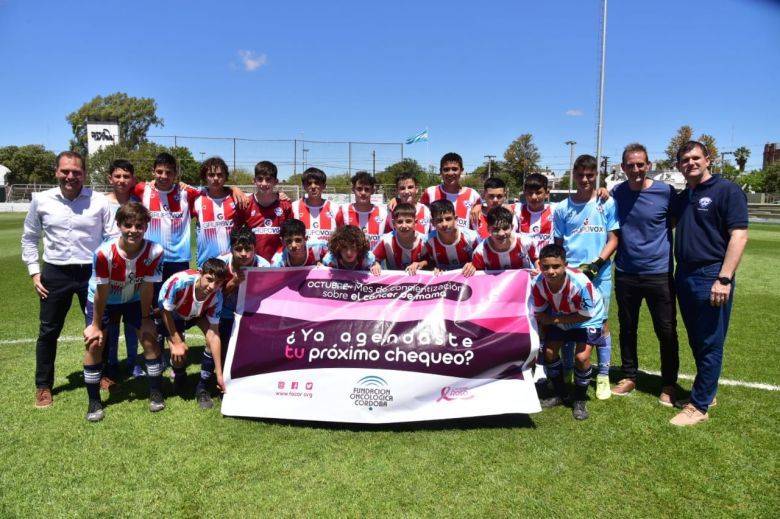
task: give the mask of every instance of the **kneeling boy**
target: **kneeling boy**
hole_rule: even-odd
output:
[[[211,357],[216,373],[218,387],[224,391],[221,356],[221,344],[219,334],[219,323],[222,305],[222,296],[221,289],[228,275],[228,267],[217,258],[209,258],[199,270],[189,270],[176,273],[163,284],[158,301],[160,308],[163,328],[161,332],[169,338],[171,360],[174,373],[174,386],[177,393],[181,395],[186,389],[186,358],[188,347],[184,338],[184,330],[197,325],[203,333],[206,341],[205,352]],[[203,385],[199,384],[196,398],[201,408],[208,408],[211,398]],[[207,371],[210,367],[204,355],[204,365],[200,368]]]
[[[532,301],[537,323],[545,329],[545,360],[548,376],[554,387],[557,396],[542,401],[543,408],[558,405],[568,400],[559,352],[563,344],[569,342],[575,343],[575,388],[572,413],[575,419],[582,420],[589,418],[585,403],[586,392],[592,375],[590,360],[592,348],[603,345],[602,327],[605,316],[602,298],[586,275],[577,270],[567,268],[566,253],[561,245],[552,244],[544,247],[539,254],[541,274],[537,276],[532,287]]]
[[[293,218],[284,222],[281,227],[281,235],[284,247],[274,255],[271,261],[271,266],[275,268],[291,267],[314,266],[322,261],[328,250],[327,242],[314,239],[307,240],[307,230],[304,223],[300,220]]]
[[[463,269],[463,274],[467,276],[473,274],[475,270],[471,262],[472,254],[478,243],[478,237],[475,232],[458,226],[455,208],[452,202],[448,200],[437,200],[430,204],[432,223],[435,229],[426,243],[427,256],[434,267],[434,273],[449,270]]]
[[[426,236],[416,230],[416,207],[409,203],[401,202],[396,205],[392,212],[394,231],[382,235],[379,242],[375,247],[373,252],[377,262],[384,262],[385,269],[394,270],[404,270],[413,276],[419,268],[425,268],[428,264],[425,245]]]

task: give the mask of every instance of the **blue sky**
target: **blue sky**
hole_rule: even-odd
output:
[[[483,162],[485,153],[501,156],[507,145],[521,133],[532,132],[545,164],[559,171],[568,167],[567,139],[577,140],[576,153],[595,153],[600,17],[600,0],[475,2],[145,2],[35,2],[0,0],[0,121],[0,145],[39,143],[57,151],[66,147],[71,134],[65,116],[96,95],[122,91],[130,95],[155,98],[166,126],[152,129],[153,135],[399,142],[428,126],[431,142],[404,147],[405,155],[433,163],[446,151],[459,151],[470,170]],[[616,159],[627,142],[645,142],[653,158],[661,158],[669,138],[682,123],[715,136],[722,151],[745,145],[753,151],[747,167],[760,167],[763,143],[780,141],[780,2],[763,0],[611,0],[608,21],[604,154]],[[266,158],[278,162],[284,175],[292,172],[292,144],[238,142],[237,162],[245,166]],[[326,172],[347,167],[347,146],[308,144],[307,162],[326,166]],[[371,168],[371,150],[377,150],[377,169],[399,158],[400,148],[391,146],[354,146],[353,167]],[[182,139],[197,158],[216,152],[232,161],[232,142]]]

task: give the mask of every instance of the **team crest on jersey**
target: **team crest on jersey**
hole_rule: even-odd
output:
[[[276,207],[274,210],[274,214],[277,216],[281,216],[283,212],[281,208],[282,207]]]
[[[264,221],[264,226],[266,227],[270,227],[274,224],[273,223],[272,219],[268,218],[267,217]]]
[[[708,197],[703,197],[698,200],[698,205],[700,209],[705,209],[711,205],[712,201],[712,199]]]

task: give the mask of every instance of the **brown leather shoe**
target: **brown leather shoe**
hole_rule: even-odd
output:
[[[51,390],[48,388],[37,388],[35,396],[35,404],[34,404],[36,408],[48,408],[53,404],[53,400]]]
[[[693,426],[708,420],[709,419],[709,415],[698,410],[696,407],[689,403],[684,406],[683,410],[670,420],[670,424],[677,426]]]
[[[676,400],[676,390],[675,386],[671,385],[672,386],[664,386],[659,397],[659,403],[667,407],[674,407]]]
[[[619,396],[626,396],[633,392],[636,387],[636,384],[634,380],[626,378],[619,381],[611,390],[612,394]]]
[[[112,379],[108,377],[103,376],[100,380],[100,389],[103,391],[113,392],[117,387],[117,383]]]

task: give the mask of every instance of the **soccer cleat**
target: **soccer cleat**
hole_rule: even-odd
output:
[[[51,390],[48,388],[37,388],[35,396],[35,407],[40,409],[49,407],[53,404],[53,400]]]
[[[685,408],[669,421],[673,425],[682,427],[685,426],[693,426],[708,420],[710,416],[706,413],[703,413],[690,403],[685,405]]]
[[[618,384],[612,388],[611,393],[618,396],[626,396],[632,393],[636,387],[636,384],[634,380],[625,378],[616,383]]]
[[[597,375],[596,394],[597,399],[601,400],[605,400],[610,398],[612,394],[610,388],[609,375]]]
[[[88,409],[86,415],[86,420],[90,422],[96,422],[101,421],[104,417],[104,412],[102,404],[99,400],[89,400]]]
[[[200,390],[196,392],[196,399],[198,403],[200,408],[205,410],[213,408],[213,401],[209,393],[205,390]]]
[[[160,391],[152,390],[150,393],[150,399],[149,408],[151,412],[157,412],[162,410],[165,408],[165,404],[164,399]]]
[[[586,408],[585,400],[574,400],[572,408],[572,413],[573,417],[577,420],[585,420],[590,416]]]

